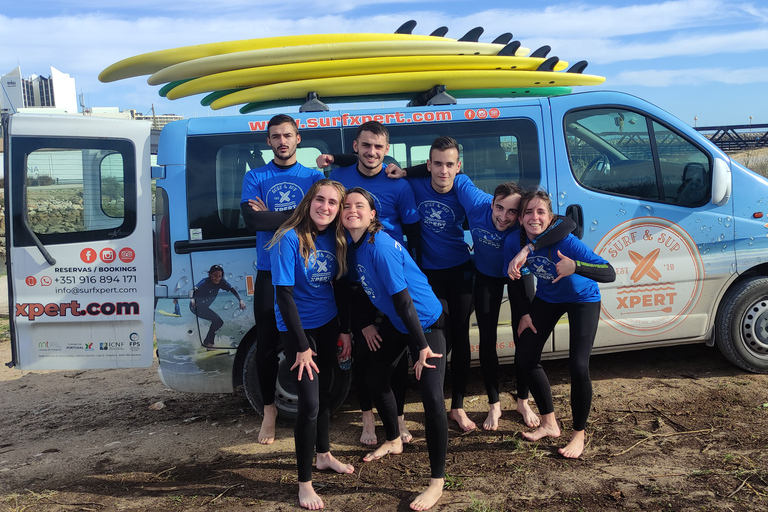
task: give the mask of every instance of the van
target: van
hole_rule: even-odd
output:
[[[273,158],[265,137],[270,114],[196,118],[168,123],[159,136],[156,165],[150,165],[150,127],[139,122],[78,117],[17,114],[5,118],[7,243],[13,366],[24,370],[150,366],[153,359],[153,327],[161,380],[168,386],[181,391],[227,393],[241,389],[259,412],[263,406],[256,379],[252,299],[255,276],[255,237],[247,231],[239,207],[243,175]],[[403,168],[426,162],[431,141],[444,134],[460,142],[463,171],[482,189],[491,192],[498,183],[512,180],[524,186],[541,186],[550,192],[556,213],[571,217],[577,224],[575,234],[615,267],[617,281],[602,285],[602,314],[593,352],[604,353],[694,343],[715,346],[736,366],[752,372],[768,373],[768,181],[735,162],[688,125],[639,98],[616,92],[587,92],[560,96],[462,104],[309,112],[295,115],[302,137],[297,160],[310,168],[319,154],[351,152],[356,127],[370,119],[384,123],[390,131],[390,157]],[[237,294],[221,291],[207,305],[223,322],[210,349],[202,344],[211,324],[192,304],[195,287],[202,286],[214,264]],[[288,377],[290,364],[282,358],[276,402],[282,418],[296,414],[296,394]],[[567,325],[562,321],[544,347],[544,358],[568,357]],[[498,349],[501,362],[511,362],[514,354],[509,317],[501,321]],[[332,399],[338,407],[349,389],[349,372],[336,368]],[[151,187],[156,186],[153,224]],[[477,356],[477,335],[473,333],[472,352]],[[237,296],[246,300],[241,310]]]

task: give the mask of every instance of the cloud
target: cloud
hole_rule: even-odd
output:
[[[765,82],[768,75],[768,67],[755,67],[734,70],[725,68],[702,68],[667,70],[656,70],[652,69],[627,71],[621,72],[610,80],[611,85],[632,85],[652,87],[687,86],[701,86],[713,83],[736,85]]]

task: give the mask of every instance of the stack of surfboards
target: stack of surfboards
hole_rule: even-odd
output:
[[[416,22],[410,21],[391,34],[323,34],[264,38],[205,44],[151,52],[122,60],[106,68],[98,77],[104,83],[148,74],[149,85],[167,84],[159,90],[162,97],[176,99],[209,92],[200,103],[215,110],[240,104],[242,113],[268,108],[299,104],[312,92],[326,102],[373,101],[409,98],[438,86],[445,86],[449,94],[457,98],[568,94],[573,86],[598,85],[605,81],[603,77],[584,74],[585,60],[566,70],[568,63],[547,55],[550,49],[545,46],[531,54],[507,33],[490,43],[478,42],[483,28],[474,29],[458,40],[444,37],[447,30],[444,26],[429,35],[410,34]]]

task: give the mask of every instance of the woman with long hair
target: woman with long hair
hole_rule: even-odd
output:
[[[537,279],[537,287],[534,299],[521,317],[517,330],[519,338],[516,356],[541,415],[540,425],[532,432],[522,434],[526,440],[537,441],[545,437],[560,437],[560,430],[555,416],[551,389],[546,374],[541,365],[541,356],[544,345],[562,315],[567,313],[569,325],[569,364],[571,379],[571,406],[573,418],[573,434],[570,442],[558,452],[566,458],[578,458],[583,452],[585,444],[585,430],[592,400],[592,385],[589,372],[589,361],[599,321],[601,296],[597,282],[612,282],[616,276],[612,266],[572,234],[546,248],[530,250],[527,258],[528,266]],[[555,218],[550,197],[546,191],[539,189],[525,194],[520,203],[520,231],[507,237],[504,251],[505,263],[509,264],[517,253],[550,227]],[[513,290],[519,297],[526,292],[519,283]],[[517,273],[510,272],[510,278],[516,279]],[[526,301],[518,300],[519,304],[527,306]]]
[[[379,348],[373,353],[368,375],[368,385],[385,429],[386,441],[363,459],[367,462],[378,459],[388,454],[402,453],[403,445],[398,426],[397,406],[390,383],[392,373],[409,348],[424,407],[426,439],[431,468],[430,485],[410,503],[412,510],[426,510],[432,507],[441,496],[444,483],[448,433],[443,391],[445,363],[442,357],[445,351],[442,307],[424,275],[403,246],[381,230],[372,196],[363,188],[354,188],[347,191],[341,220],[350,236],[350,273],[356,276],[371,301],[384,316],[378,328]]]
[[[333,365],[337,363],[337,340],[341,338],[343,345],[341,357],[348,357],[351,352],[351,337],[340,329],[332,281],[346,273],[346,235],[337,217],[345,196],[345,189],[339,182],[323,179],[312,185],[291,216],[275,234],[268,246],[272,268],[272,281],[275,288],[275,315],[286,357],[294,362],[290,371],[295,375],[298,400],[298,411],[294,431],[299,487],[299,505],[311,510],[319,510],[325,505],[312,486],[312,461],[315,448],[317,453],[316,468],[320,470],[330,469],[342,474],[354,472],[354,467],[338,460],[330,453],[329,430],[330,413],[329,408],[330,387]]]

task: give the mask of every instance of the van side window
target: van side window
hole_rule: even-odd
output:
[[[14,222],[24,221],[32,232],[45,244],[56,244],[124,237],[129,235],[135,227],[136,215],[135,196],[135,169],[134,147],[130,142],[117,140],[68,140],[20,138],[15,141],[14,158],[23,159],[19,167],[25,169],[24,178],[13,184],[15,193],[24,187],[25,211],[19,216],[14,215]],[[25,246],[24,235],[17,242]]]
[[[569,112],[564,119],[568,151],[572,171],[577,180],[585,187],[617,195],[689,207],[700,206],[709,201],[711,190],[711,166],[708,156],[690,141],[654,120],[632,111],[614,108],[602,108]]]
[[[187,209],[189,221],[190,240],[210,240],[254,236],[247,231],[241,215],[240,204],[243,178],[245,174],[266,164],[273,158],[273,152],[266,142],[266,133],[259,133],[189,136],[187,143]],[[297,151],[297,158],[300,164],[316,169],[316,157],[323,153],[341,153],[340,131],[336,130],[301,130],[302,141]]]
[[[462,165],[462,172],[468,175],[479,188],[491,193],[500,182],[514,181],[524,187],[540,184],[541,173],[538,138],[535,124],[527,119],[488,120],[481,122],[440,123],[425,125],[400,125],[390,126],[390,156],[394,146],[399,165],[407,167],[425,163],[429,157],[429,148],[436,137],[443,135],[451,136],[459,142]]]

